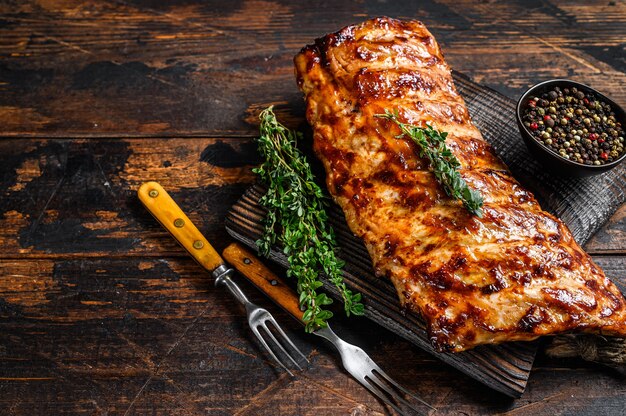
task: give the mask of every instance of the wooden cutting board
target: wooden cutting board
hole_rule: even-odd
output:
[[[603,175],[592,178],[561,178],[545,173],[528,152],[518,132],[514,114],[515,102],[488,88],[478,85],[459,73],[454,73],[455,84],[465,100],[474,122],[511,170],[516,178],[534,192],[542,207],[563,219],[579,243],[584,244],[626,199],[626,169],[623,165]],[[375,277],[369,256],[362,242],[352,234],[348,228],[341,209],[334,204],[329,210],[330,221],[336,233],[340,251],[339,255],[346,263],[344,278],[350,288],[363,294],[366,317],[406,339],[473,378],[498,391],[512,397],[520,397],[525,388],[537,349],[538,342],[514,342],[491,346],[482,346],[466,352],[456,354],[436,352],[429,342],[424,323],[418,315],[401,311],[395,289],[388,280]],[[226,220],[226,228],[230,235],[250,247],[254,247],[256,241],[261,235],[264,210],[258,203],[265,190],[261,185],[255,185],[247,191],[232,208]],[[286,257],[277,249],[271,252],[271,259],[287,268]],[[331,283],[323,277],[324,287],[331,296],[339,299],[339,294]]]

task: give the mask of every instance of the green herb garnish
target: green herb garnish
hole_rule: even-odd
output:
[[[328,203],[321,189],[315,182],[310,166],[305,157],[297,148],[297,140],[301,138],[301,133],[291,131],[279,123],[271,107],[260,113],[260,136],[258,140],[258,148],[264,160],[261,165],[253,170],[268,187],[267,193],[260,199],[260,203],[268,210],[264,223],[264,234],[256,243],[260,253],[267,257],[272,246],[280,242],[289,263],[288,276],[298,278],[297,288],[301,308],[305,311],[303,318],[308,333],[326,325],[326,321],[334,315],[321,307],[331,304],[332,300],[324,293],[316,292],[323,284],[318,278],[320,270],[325,273],[341,294],[346,314],[362,315],[364,311],[360,293],[353,294],[345,285],[341,272],[344,262],[336,257],[335,251],[337,247],[332,229],[328,223],[328,217],[325,208]]]
[[[378,117],[393,121],[400,127],[402,134],[398,138],[406,136],[419,146],[420,157],[425,157],[429,160],[431,168],[437,180],[449,196],[461,201],[467,210],[478,217],[482,217],[483,198],[479,192],[470,188],[459,172],[460,163],[444,142],[448,133],[438,131],[429,124],[424,128],[400,122],[397,110],[393,112],[386,110],[384,114],[374,115]]]

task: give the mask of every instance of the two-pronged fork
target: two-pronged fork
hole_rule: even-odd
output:
[[[226,266],[223,260],[202,234],[165,190],[156,182],[146,182],[138,189],[138,197],[147,209],[175,239],[197,262],[214,276],[216,286],[225,286],[245,307],[250,327],[260,342],[280,366],[293,376],[287,366],[277,355],[265,338],[267,337],[278,351],[290,361],[296,368],[302,369],[297,360],[299,356],[301,362],[308,362],[300,350],[294,345],[268,311],[250,302],[245,295],[231,277],[234,270]],[[297,354],[296,358],[284,347],[288,347]],[[269,328],[268,323],[275,328],[276,337]]]
[[[335,334],[329,326],[317,330],[312,333],[330,341],[340,353],[344,367],[351,375],[371,392],[395,410],[398,414],[429,414],[437,410],[401,386],[390,377],[360,348],[344,341]],[[234,242],[224,250],[223,255],[227,261],[261,290],[297,319],[302,322],[303,313],[298,306],[298,300],[295,294],[280,278],[275,275],[266,267],[251,253]]]

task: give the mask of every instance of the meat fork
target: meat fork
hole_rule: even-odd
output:
[[[335,334],[329,326],[313,331],[314,334],[326,339],[332,343],[340,353],[344,368],[358,381],[372,393],[392,408],[399,414],[429,414],[437,410],[397,383],[389,376],[360,348],[344,341]],[[261,290],[297,319],[302,322],[303,313],[300,309],[296,295],[280,278],[275,275],[266,267],[251,253],[238,244],[233,243],[224,250],[223,255],[227,261]]]
[[[255,335],[273,359],[292,376],[294,375],[270,346],[263,335],[270,339],[277,350],[291,362],[298,370],[303,370],[294,356],[287,351],[285,346],[290,347],[301,361],[308,362],[306,358],[283,331],[270,313],[265,309],[260,307],[249,301],[243,292],[231,277],[235,270],[228,267],[207,240],[160,184],[156,182],[146,182],[138,189],[138,196],[140,200],[147,209],[175,239],[197,262],[214,276],[216,286],[224,286],[232,293],[235,298],[245,306],[249,325]],[[272,325],[277,336],[272,333],[268,324]]]

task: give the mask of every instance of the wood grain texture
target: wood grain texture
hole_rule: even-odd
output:
[[[304,312],[301,310],[299,300],[296,292],[280,277],[271,271],[254,253],[237,243],[232,243],[223,252],[224,259],[235,269],[242,275],[246,277],[250,282],[296,319],[303,322]]]
[[[190,258],[166,257],[157,259],[104,259],[0,260],[0,329],[4,335],[0,341],[0,413],[5,414],[134,414],[297,415],[331,415],[362,411],[355,414],[384,414],[385,409],[343,371],[331,346],[303,333],[300,325],[241,278],[237,280],[252,300],[267,307],[313,363],[293,380],[276,369],[249,332],[243,311],[235,300],[214,288],[207,274]],[[616,414],[624,400],[623,381],[608,371],[574,360],[551,360],[539,354],[523,398],[513,401],[497,394],[394,335],[364,319],[345,319],[338,312],[332,326],[340,336],[363,347],[388,373],[438,407],[441,414],[551,414]],[[609,256],[594,258],[622,288],[626,287],[626,259]]]
[[[582,243],[586,242],[624,201],[626,190],[626,181],[621,167],[595,180],[581,179],[565,179],[546,174],[519,141],[510,139],[515,136],[514,102],[487,88],[480,86],[457,74],[453,77],[457,88],[464,98],[474,123],[487,142],[491,143],[517,179],[528,186],[542,204],[543,208],[562,218],[576,240]],[[521,343],[508,343],[493,347],[481,348],[462,354],[437,354],[434,350],[420,318],[400,309],[396,290],[388,280],[376,278],[369,255],[360,239],[353,236],[339,207],[333,205],[329,211],[330,221],[336,232],[338,244],[346,264],[344,278],[352,290],[363,294],[367,317],[393,332],[398,334],[458,369],[497,390],[513,397],[519,397],[523,391],[534,359],[535,344]],[[265,190],[256,184],[245,193],[229,214],[226,224],[227,229],[232,236],[250,246],[262,236],[265,211],[258,203]],[[289,264],[280,249],[272,251],[271,257],[285,267]],[[342,298],[328,279],[323,279],[326,288],[337,300]]]
[[[389,281],[376,277],[368,254],[362,242],[352,235],[339,208],[334,206],[329,213],[330,221],[336,233],[338,245],[342,251],[338,254],[346,263],[343,274],[345,283],[353,292],[362,294],[366,317],[392,332],[399,335],[448,364],[492,388],[511,397],[520,397],[525,388],[537,348],[537,342],[509,343],[496,346],[482,346],[472,350],[456,354],[436,352],[429,340],[425,325],[420,317],[402,310],[397,299],[397,292]],[[232,237],[251,247],[255,245],[255,241],[261,237],[263,230],[261,223],[265,211],[258,205],[258,200],[263,194],[263,188],[255,187],[247,191],[233,208],[227,219],[227,229]],[[321,277],[325,290],[338,301],[342,296],[327,278]],[[285,268],[288,264],[286,257],[280,250],[272,250],[270,258]]]
[[[626,81],[624,56],[626,5],[621,1],[603,3],[535,1],[484,2],[443,0],[423,2],[337,2],[309,1],[297,5],[287,0],[189,1],[148,2],[137,0],[123,1],[75,2],[30,0],[1,6],[2,21],[0,25],[0,135],[8,136],[52,135],[57,136],[245,135],[255,132],[255,114],[269,104],[276,104],[280,116],[294,126],[303,123],[303,105],[293,77],[292,59],[296,52],[315,38],[349,24],[380,15],[423,20],[438,39],[451,66],[477,81],[515,98],[530,84],[556,76],[573,78],[601,90],[626,105]]]
[[[254,180],[249,168],[258,162],[253,142],[257,113],[268,104],[276,103],[279,117],[293,127],[304,125],[302,100],[293,80],[291,59],[301,46],[341,26],[379,15],[423,19],[442,45],[452,67],[514,99],[533,82],[564,75],[585,82],[626,104],[625,75],[626,4],[622,1],[589,2],[521,1],[328,2],[177,0],[162,2],[139,0],[29,0],[0,2],[0,332],[0,415],[54,414],[311,415],[381,415],[389,412],[345,373],[330,347],[302,333],[300,326],[241,278],[240,282],[252,300],[270,309],[314,364],[292,380],[276,370],[248,332],[243,313],[236,302],[213,288],[210,280],[135,199],[135,191],[143,180],[160,180],[219,251],[231,242],[222,225],[228,209]],[[577,360],[552,360],[539,353],[523,397],[512,402],[366,319],[343,319],[338,310],[332,326],[342,337],[361,346],[395,378],[438,407],[440,415],[481,414],[535,415],[545,414],[615,415],[624,411],[624,381],[611,372]],[[626,243],[626,212],[623,207],[586,246],[601,267],[624,287]]]
[[[225,246],[222,221],[228,209],[254,179],[250,170],[257,157],[253,138],[224,141],[220,139],[152,139],[54,140],[0,141],[0,152],[3,156],[0,171],[0,256],[24,257],[38,255],[53,256],[64,255],[93,256],[124,255],[157,255],[170,252],[182,252],[166,231],[158,227],[136,197],[136,191],[143,182],[156,179],[172,194],[176,201],[183,201],[191,219],[211,241],[216,241],[220,250]]]
[[[158,179],[179,200],[186,203],[185,210],[210,241],[215,241],[219,251],[227,245],[223,240],[223,220],[230,207],[255,180],[250,168],[258,162],[254,141],[250,138],[224,138],[63,140],[37,139],[0,141],[0,153],[3,157],[0,172],[0,255],[15,257],[71,255],[82,256],[158,255],[162,253],[182,253],[176,243],[156,225],[135,197],[135,192],[143,181]],[[622,207],[586,246],[591,253],[626,253],[626,211]]]
[[[589,252],[596,253],[620,255],[626,254],[626,206],[622,206],[609,220],[590,240],[584,248]]]

